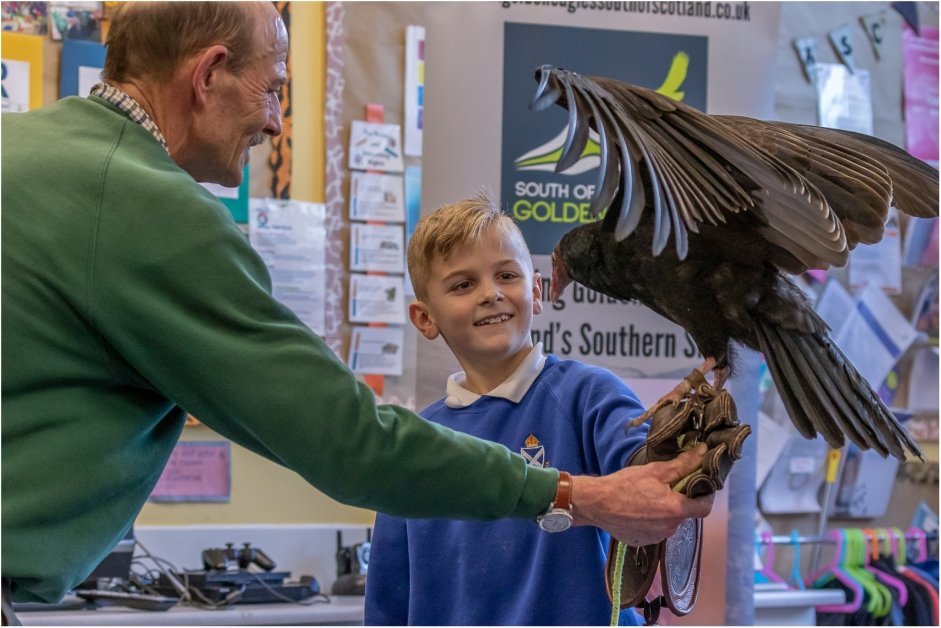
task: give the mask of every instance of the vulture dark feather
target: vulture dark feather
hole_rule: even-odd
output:
[[[604,218],[567,232],[554,250],[551,295],[555,299],[570,280],[617,299],[635,299],[687,330],[717,374],[729,374],[732,340],[762,352],[789,414],[800,433],[809,439],[821,434],[832,447],[843,447],[846,437],[860,447],[904,459],[906,451],[922,459],[921,451],[867,382],[828,336],[828,327],[788,275],[846,264],[850,250],[860,243],[875,243],[882,237],[890,205],[911,216],[938,217],[938,171],[888,142],[853,132],[733,116],[709,115],[648,89],[601,77],[590,77],[544,65],[536,71],[538,86],[531,108],[541,111],[555,103],[569,110],[569,128],[557,170],[562,171],[581,156],[591,129],[597,132],[601,150],[599,174],[591,207],[596,216],[606,207]]]

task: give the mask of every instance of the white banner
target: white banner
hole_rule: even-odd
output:
[[[563,223],[578,211],[567,211],[566,203],[577,205],[588,200],[576,198],[578,185],[571,184],[569,198],[538,199],[526,189],[518,199],[508,196],[505,178],[513,161],[525,153],[509,154],[508,142],[527,142],[526,149],[536,149],[563,129],[565,112],[529,112],[528,100],[535,91],[534,71],[539,64],[553,64],[589,74],[607,72],[612,64],[645,69],[652,78],[668,76],[679,52],[688,54],[688,82],[675,91],[699,99],[693,105],[710,112],[771,119],[780,9],[779,3],[711,2],[432,3],[426,13],[428,108],[424,138],[423,215],[440,206],[470,196],[482,185],[503,191],[500,199],[506,211],[532,209],[517,216],[529,240],[530,230],[523,220]],[[564,306],[547,305],[534,320],[534,335],[552,353],[607,367],[623,377],[683,375],[702,360],[682,329],[637,304],[612,303],[588,291],[569,287],[563,296]],[[429,354],[447,350],[440,344],[419,344],[419,379],[442,380],[440,361]],[[545,242],[530,241],[535,263],[547,279],[550,274]],[[522,127],[532,119],[548,136],[538,136]],[[535,181],[540,174],[521,170],[513,180]],[[539,46],[539,60],[519,59],[533,50],[529,42]],[[663,69],[653,69],[652,50],[662,48],[655,57]],[[517,91],[526,96],[512,102],[506,99]]]

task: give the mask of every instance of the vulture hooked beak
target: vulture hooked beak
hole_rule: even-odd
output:
[[[561,295],[566,286],[570,284],[572,280],[561,257],[561,253],[557,245],[551,255],[552,270],[550,283],[549,296],[550,303],[555,303]]]

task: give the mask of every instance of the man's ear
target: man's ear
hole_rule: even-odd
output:
[[[214,45],[200,52],[196,57],[191,76],[193,91],[197,104],[205,106],[209,94],[217,85],[222,71],[227,69],[227,65],[230,58],[230,50],[224,45]]]
[[[533,279],[533,312],[535,316],[542,312],[542,286],[541,277],[539,273],[535,271]]]
[[[440,332],[437,326],[432,319],[427,306],[424,302],[416,299],[410,304],[408,309],[410,321],[423,336],[429,340],[433,340],[438,336]]]

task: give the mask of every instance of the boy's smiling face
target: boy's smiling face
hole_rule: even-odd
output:
[[[469,383],[475,380],[474,374],[483,375],[499,384],[515,370],[533,347],[530,332],[533,316],[541,312],[541,283],[531,270],[528,252],[518,238],[510,237],[491,227],[483,234],[479,243],[456,248],[446,259],[436,258],[431,266],[427,301],[416,301],[410,308],[411,321],[428,340],[442,335],[468,376]]]

